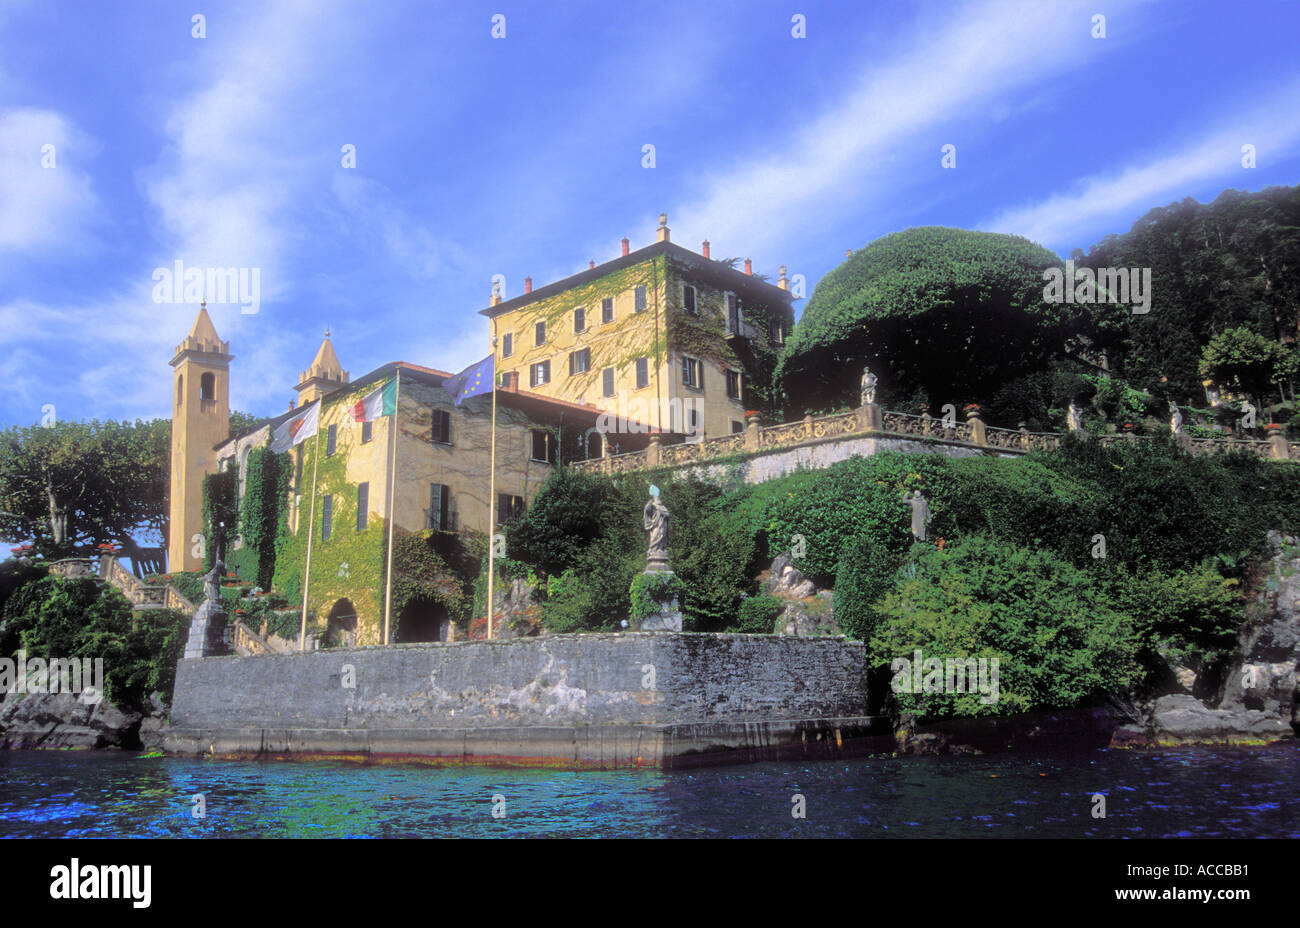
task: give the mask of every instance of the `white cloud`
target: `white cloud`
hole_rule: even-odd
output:
[[[35,108],[11,108],[0,110],[0,251],[28,254],[50,248],[85,248],[88,240],[86,229],[97,203],[84,163],[96,154],[99,146],[55,111]]]
[[[1300,114],[1293,105],[1300,94],[1300,80],[1271,95],[1271,99],[1231,126],[1214,132],[1210,137],[1168,154],[1105,174],[1098,174],[1076,182],[1072,193],[1056,194],[1040,202],[1007,209],[980,226],[991,231],[1015,234],[1056,248],[1078,245],[1081,231],[1130,217],[1170,198],[1179,198],[1196,185],[1215,179],[1247,186],[1254,176],[1242,166],[1242,145],[1254,144],[1260,162],[1290,154],[1300,137]]]
[[[927,17],[913,35],[899,38],[900,52],[889,60],[868,66],[839,104],[803,122],[779,148],[710,176],[703,195],[680,211],[673,228],[691,242],[709,237],[719,253],[731,254],[739,241],[754,255],[804,231],[822,227],[848,210],[860,211],[872,194],[892,192],[900,182],[897,169],[880,170],[905,150],[924,143],[937,169],[940,143],[915,138],[925,130],[943,130],[1011,93],[1038,86],[1047,75],[1087,64],[1085,57],[1070,53],[1086,35],[1092,7],[1079,3],[996,3],[944,9],[945,27],[933,28],[938,16]]]

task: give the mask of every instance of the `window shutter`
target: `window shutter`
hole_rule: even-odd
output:
[[[368,482],[363,482],[358,485],[357,492],[357,504],[356,527],[359,532],[366,528],[368,516],[368,492],[369,486]]]
[[[327,541],[330,537],[332,525],[332,508],[333,494],[325,496],[323,503],[322,541]]]
[[[615,392],[615,372],[613,367],[604,369],[603,374],[603,395],[607,397],[613,396]]]

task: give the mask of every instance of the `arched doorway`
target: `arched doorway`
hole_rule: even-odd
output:
[[[587,460],[597,459],[602,457],[604,444],[602,434],[594,428],[587,431],[585,438],[585,456]]]
[[[446,609],[442,604],[431,600],[412,600],[404,606],[398,618],[393,641],[397,643],[429,642],[444,641],[449,639],[451,622]]]
[[[357,635],[357,617],[355,608],[349,599],[344,598],[337,601],[331,609],[328,616],[324,646],[328,648],[335,647],[351,647],[356,645]]]

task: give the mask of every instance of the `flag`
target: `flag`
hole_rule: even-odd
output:
[[[490,355],[444,382],[443,387],[454,396],[454,404],[458,406],[467,398],[488,393],[493,389],[494,377],[494,355]]]
[[[352,414],[355,421],[359,423],[364,423],[395,412],[396,406],[396,379],[391,379],[371,392],[353,405]]]
[[[271,450],[277,452],[283,452],[317,433],[320,403],[316,402],[308,409],[282,423],[275,431],[270,446]]]

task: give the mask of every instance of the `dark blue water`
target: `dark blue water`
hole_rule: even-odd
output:
[[[313,763],[205,761],[93,752],[0,752],[0,836],[311,837],[491,837],[495,836],[746,837],[1041,837],[1300,836],[1300,742],[1263,747],[1093,752],[1085,754],[876,758],[804,764],[770,763],[678,772],[632,771],[594,772]],[[1093,818],[1094,794],[1106,796],[1106,818]],[[205,817],[192,817],[195,794],[204,795]],[[803,797],[807,818],[792,818],[796,794]]]

